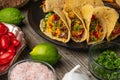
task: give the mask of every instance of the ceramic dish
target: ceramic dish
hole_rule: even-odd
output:
[[[49,64],[45,62],[41,61],[37,61],[33,60],[35,61],[28,59],[24,59],[26,60],[22,60],[16,63],[9,69],[8,76],[8,80],[14,80],[12,79],[16,80],[15,79],[17,80],[21,78],[23,79],[21,80],[31,80],[29,79],[34,80],[57,80],[56,73],[53,67]]]

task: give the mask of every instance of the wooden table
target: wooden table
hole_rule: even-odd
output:
[[[77,70],[81,73],[85,73],[89,75],[91,79],[89,80],[94,80],[94,79],[90,73],[88,69],[88,51],[76,51],[68,49],[64,47],[59,46],[54,44],[57,48],[59,52],[62,56],[62,59],[56,64],[57,65],[53,67],[55,68],[57,74],[58,80],[62,80],[63,77],[65,73],[69,71],[78,64],[82,65],[81,66],[80,69]],[[27,46],[23,52],[21,54],[18,60],[18,61],[20,60],[29,58],[29,53],[35,45],[36,45],[43,42],[48,42],[48,41],[39,36],[31,27],[28,21],[27,15],[28,9],[31,3],[30,1],[28,4],[21,9],[25,16],[26,16],[23,22],[23,24],[21,28],[25,35],[26,43],[27,41]],[[7,80],[7,74],[0,76],[0,80]]]

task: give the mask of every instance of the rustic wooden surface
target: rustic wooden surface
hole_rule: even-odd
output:
[[[56,64],[57,65],[53,67],[55,68],[57,74],[58,80],[62,80],[63,77],[65,73],[69,71],[78,64],[82,65],[81,66],[80,69],[77,70],[81,73],[85,73],[89,75],[87,76],[90,76],[90,80],[94,80],[94,79],[90,73],[88,67],[88,51],[76,51],[68,49],[64,47],[59,46],[54,44],[57,48],[59,52],[62,56],[62,59]],[[31,3],[30,1],[28,4],[21,9],[25,16],[26,16],[24,21],[23,22],[23,26],[22,24],[21,28],[25,35],[26,43],[27,41],[27,46],[24,51],[23,51],[19,57],[19,59],[17,61],[24,59],[30,58],[29,57],[29,53],[35,45],[43,42],[48,42],[48,41],[39,36],[31,27],[28,21],[28,19],[27,15],[28,9]],[[7,80],[7,74],[0,76],[0,80]]]

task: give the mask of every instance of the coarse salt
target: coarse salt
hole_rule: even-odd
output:
[[[28,61],[29,62],[24,62],[19,64],[14,67],[10,73],[9,78],[10,76],[10,80],[54,80],[54,74],[53,73],[48,67],[41,63],[30,62]]]

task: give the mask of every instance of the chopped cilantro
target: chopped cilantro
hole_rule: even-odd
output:
[[[75,19],[71,19],[73,20],[70,22],[75,23]]]
[[[43,33],[46,29],[46,22],[45,18],[43,19],[44,23],[43,28]]]
[[[78,32],[81,28],[81,25],[78,25],[76,29],[77,29]]]
[[[47,18],[53,14],[54,13],[48,12],[50,13],[46,14],[45,18]]]
[[[74,31],[78,31],[82,29],[81,26],[82,25],[77,25],[79,26],[73,26],[72,29]]]
[[[49,16],[50,16],[54,13],[50,12],[46,14],[44,20],[47,21]]]
[[[90,31],[95,30],[95,27],[97,26],[93,25],[90,25]]]
[[[117,53],[113,51],[107,50],[107,51],[102,52],[102,54],[96,60],[97,63],[107,68],[107,69],[117,70],[117,69],[120,69],[119,67],[120,67],[120,58],[117,56]],[[119,61],[119,62],[118,61]],[[118,62],[118,63],[117,63]]]
[[[63,27],[63,23],[61,21],[60,23],[60,27]]]
[[[95,28],[99,21],[100,20],[96,19],[95,20],[94,19],[90,25],[90,31],[95,30]]]
[[[120,72],[116,72],[113,70],[120,70],[120,58],[117,54],[116,52],[109,50],[105,50],[107,51],[103,51],[97,59],[96,57],[96,62],[102,66],[106,68],[106,69],[103,69],[97,66],[93,65],[92,66],[94,67],[94,71],[96,75],[99,75],[101,79],[108,80],[120,80]],[[112,70],[111,71],[111,72],[106,70],[107,69]]]
[[[54,31],[56,31],[57,27],[57,23],[54,23]]]
[[[92,38],[92,41],[97,41],[97,38],[93,37],[95,38]]]

